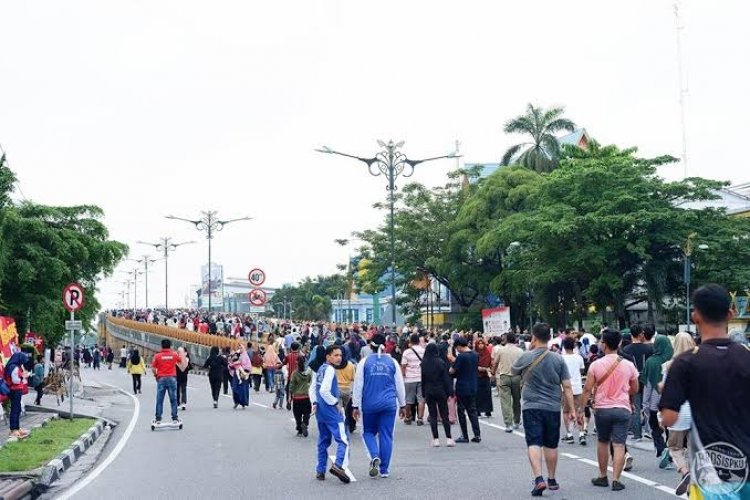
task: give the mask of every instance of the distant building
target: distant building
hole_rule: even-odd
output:
[[[724,208],[728,216],[746,217],[750,217],[750,182],[713,191],[719,198],[712,200],[690,201],[676,204],[681,208],[697,210],[708,208]]]

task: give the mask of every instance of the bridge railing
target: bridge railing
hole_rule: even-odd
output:
[[[188,351],[194,361],[202,363],[208,356],[210,348],[215,346],[221,349],[227,347],[233,350],[243,345],[243,342],[235,339],[215,335],[193,332],[177,328],[134,321],[112,316],[106,316],[107,330],[116,339],[152,352],[159,352],[161,339],[167,338],[171,340],[174,348],[182,346]]]

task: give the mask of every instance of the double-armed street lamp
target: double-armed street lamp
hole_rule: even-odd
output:
[[[201,217],[196,220],[182,218],[171,215],[166,216],[167,219],[179,220],[191,223],[200,231],[205,231],[208,242],[208,312],[211,313],[212,303],[211,248],[211,243],[214,232],[222,230],[227,224],[238,221],[251,220],[251,217],[244,217],[226,220],[217,219],[217,211],[201,211]]]
[[[122,271],[123,273],[128,275],[132,278],[132,282],[134,286],[133,312],[135,316],[137,308],[137,280],[138,276],[142,275],[143,272],[136,268],[129,271]],[[128,293],[129,295],[129,290]]]
[[[382,175],[386,177],[388,183],[386,187],[388,194],[390,212],[389,223],[390,245],[390,267],[392,322],[392,328],[396,327],[395,241],[394,218],[394,211],[396,184],[396,178],[400,176],[409,177],[413,175],[415,165],[435,160],[456,158],[461,157],[456,152],[446,155],[416,160],[410,159],[399,150],[404,146],[404,141],[395,143],[391,140],[386,143],[378,139],[377,144],[383,149],[370,159],[336,151],[326,146],[316,149],[317,152],[338,155],[359,160],[367,165],[369,173],[376,177]]]
[[[145,255],[141,258],[136,260],[136,262],[144,264],[144,270],[143,275],[144,273],[145,287],[145,308],[148,309],[148,267],[150,263],[155,263],[157,259],[154,259],[147,255]]]
[[[180,246],[195,243],[195,241],[182,242],[178,243],[174,243],[171,237],[163,237],[159,239],[159,241],[154,243],[141,241],[137,241],[137,243],[153,246],[157,251],[161,251],[163,252],[165,267],[165,309],[168,309],[168,260],[169,252],[174,250]]]

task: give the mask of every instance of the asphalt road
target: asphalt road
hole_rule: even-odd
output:
[[[399,422],[396,427],[395,448],[390,478],[370,479],[367,475],[368,462],[359,430],[352,436],[350,470],[356,481],[346,485],[329,475],[324,483],[314,479],[316,433],[313,416],[311,435],[306,439],[296,437],[291,411],[271,409],[272,396],[264,392],[251,394],[252,405],[245,410],[233,410],[231,397],[221,397],[219,408],[213,410],[206,376],[194,375],[189,379],[188,410],[180,413],[185,423],[183,430],[149,430],[154,409],[155,383],[152,377],[144,377],[143,394],[137,396],[140,403],[131,434],[126,431],[136,405],[131,399],[104,410],[104,416],[116,417],[120,424],[98,460],[100,473],[90,473],[73,482],[72,488],[80,488],[71,498],[164,499],[234,498],[351,498],[355,497],[406,498],[486,498],[517,499],[530,497],[531,474],[521,433],[504,433],[498,410],[499,400],[495,398],[496,412],[491,419],[481,419],[483,443],[431,448],[429,426],[406,426]],[[673,486],[678,478],[676,472],[658,470],[653,452],[630,448],[635,460],[635,468],[623,478],[627,490],[618,492],[592,486],[589,480],[597,474],[595,448],[591,435],[587,446],[561,444],[557,478],[562,488],[556,492],[545,492],[544,497],[563,499],[616,498],[652,499],[673,497]],[[123,369],[116,368],[111,371],[82,371],[85,381],[114,385],[130,391],[130,378]],[[119,447],[119,453],[114,459],[108,458]],[[55,494],[66,498],[66,490]],[[170,413],[166,400],[165,417]],[[455,425],[454,438],[460,433]]]

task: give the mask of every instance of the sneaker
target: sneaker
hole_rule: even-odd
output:
[[[607,487],[609,486],[609,482],[607,477],[596,477],[591,480],[592,485],[600,487]]]
[[[233,409],[237,409],[238,405],[239,404],[234,404],[233,407]]]
[[[650,433],[646,432],[645,432],[642,437],[649,440],[652,440],[652,435]]]
[[[682,478],[676,487],[675,492],[676,495],[680,496],[684,495],[687,491],[690,484],[691,477],[689,472],[686,472],[682,477]]]
[[[277,403],[275,402],[274,401],[272,405],[273,409],[276,409],[277,407]]]
[[[557,482],[555,478],[548,478],[547,482],[548,488],[549,490],[554,491],[559,490],[560,487],[558,482]]]
[[[303,437],[302,431],[297,431],[296,436],[297,437]]]
[[[669,454],[669,449],[665,448],[662,453],[660,457],[659,463],[658,465],[660,469],[667,469],[667,466],[670,464],[671,458]]]
[[[514,424],[513,429],[515,430],[519,430],[521,427],[521,425],[519,424]]]
[[[474,436],[471,440],[471,442],[476,443],[480,443],[481,441],[481,437],[479,436]]]
[[[304,438],[308,437],[308,427],[303,425],[302,430],[302,434]]]
[[[449,447],[455,447],[456,442],[451,438],[447,438],[446,442],[446,446]]]
[[[543,491],[547,489],[547,486],[543,479],[536,479],[533,484],[533,488],[531,492],[531,496],[537,497],[542,496]]]
[[[378,477],[379,467],[381,462],[380,458],[376,457],[372,459],[371,460],[369,466],[369,477],[374,478]]]
[[[172,419],[172,424],[174,425],[178,425],[182,422],[178,419]]]
[[[626,453],[625,458],[624,471],[628,471],[632,470],[634,461],[634,457],[629,453]]]
[[[567,434],[563,439],[562,441],[565,443],[569,444],[573,444],[574,442],[574,436],[571,434]]]
[[[404,422],[405,425],[410,425],[412,424],[412,420],[410,419],[405,419]]]
[[[215,401],[213,404],[213,408],[218,408],[218,402]]]
[[[438,439],[433,439],[432,442],[432,446],[435,447],[440,447],[441,445],[440,440]]]
[[[423,419],[417,419],[416,424],[418,426],[423,426],[424,424]]]
[[[513,432],[513,428],[511,426],[507,426],[505,429],[506,434],[507,433],[511,433]]]
[[[325,479],[325,474],[324,472],[320,472],[316,474],[316,479],[320,481],[326,480]]]
[[[381,478],[388,478],[390,476],[389,472],[381,472],[380,475]]]
[[[615,480],[613,480],[611,489],[613,490],[611,491],[620,491],[625,489],[625,488],[624,484],[619,481]]]
[[[455,440],[456,443],[468,443],[469,441],[468,437],[462,436]]]
[[[582,446],[586,446],[587,444],[586,436],[583,434],[582,433],[579,437],[579,444]]]
[[[350,483],[350,479],[346,472],[343,468],[338,466],[335,463],[329,470],[330,473],[336,477],[342,482],[346,484]]]

